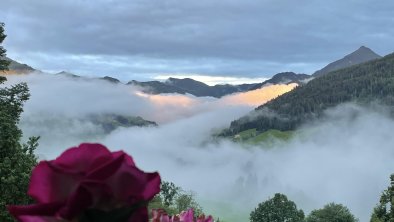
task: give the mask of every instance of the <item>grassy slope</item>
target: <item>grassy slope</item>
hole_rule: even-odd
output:
[[[254,128],[252,129],[246,130],[241,132],[233,137],[233,140],[237,142],[241,142],[243,143],[255,145],[260,144],[271,144],[276,141],[287,141],[292,138],[293,134],[294,136],[294,131],[282,131],[274,129],[273,129],[260,133]]]

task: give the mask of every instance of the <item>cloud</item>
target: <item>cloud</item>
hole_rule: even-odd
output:
[[[296,83],[286,85],[286,84],[273,85],[269,85],[262,88],[250,91],[243,93],[232,94],[224,97],[220,100],[220,103],[231,105],[244,105],[246,104],[251,106],[256,107],[265,103],[277,97],[294,89],[297,85]]]
[[[124,115],[131,115],[140,116],[148,120],[164,123],[195,115],[199,113],[211,111],[220,107],[233,105],[242,106],[246,109],[250,109],[256,104],[261,104],[291,89],[291,86],[280,85],[265,89],[245,93],[234,94],[219,100],[208,97],[197,97],[190,95],[171,94],[151,95],[141,93],[138,88],[128,85],[118,84],[114,84],[98,79],[74,78],[63,76],[40,73],[39,74],[19,75],[9,75],[6,84],[11,85],[23,81],[28,83],[31,95],[31,99],[25,105],[26,110],[24,115],[35,115],[48,114],[52,116],[57,115],[67,116],[73,118],[81,116],[85,116],[96,113],[114,113]],[[254,103],[244,98],[253,93]],[[258,94],[263,95],[258,98]]]
[[[388,117],[384,111],[371,110],[351,105],[344,105],[330,111],[326,120],[311,126],[305,126],[305,134],[296,137],[288,143],[278,141],[276,145],[270,148],[258,147],[251,147],[247,149],[241,145],[225,141],[218,143],[207,142],[213,127],[225,126],[235,116],[232,110],[217,110],[157,128],[139,129],[125,129],[117,131],[100,141],[115,149],[125,149],[134,156],[138,164],[145,169],[159,171],[165,180],[173,181],[186,189],[194,190],[207,210],[228,221],[241,221],[233,218],[241,218],[247,220],[248,214],[260,202],[264,201],[277,192],[284,193],[306,212],[319,208],[330,202],[344,203],[362,221],[367,221],[382,191],[388,186],[389,176],[394,170],[392,146],[394,142],[390,134],[394,128],[394,121]],[[381,125],[378,130],[372,126]]]
[[[377,106],[365,108],[350,104],[342,105],[327,112],[325,119],[305,125],[293,139],[287,142],[275,141],[271,147],[242,145],[225,140],[221,141],[212,140],[211,135],[223,128],[228,126],[230,122],[250,111],[253,107],[242,104],[225,105],[216,99],[174,95],[159,95],[159,103],[155,103],[155,98],[138,95],[128,86],[115,85],[100,81],[71,80],[67,78],[41,75],[11,77],[7,84],[25,80],[30,84],[32,97],[26,105],[20,125],[24,132],[24,137],[35,135],[42,136],[37,152],[41,158],[53,159],[67,148],[83,142],[100,142],[115,150],[123,149],[132,155],[139,166],[148,171],[159,171],[164,179],[172,181],[185,189],[196,191],[198,199],[207,211],[228,221],[246,221],[250,212],[258,203],[267,199],[277,192],[284,193],[301,208],[308,212],[330,202],[341,203],[349,207],[352,212],[363,221],[367,221],[374,206],[378,201],[380,194],[389,184],[389,175],[393,172],[394,140],[390,133],[394,131],[394,122],[384,107]],[[76,117],[84,114],[109,111],[119,113],[156,115],[180,117],[162,123],[159,127],[137,128],[121,128],[109,134],[104,134],[89,122],[79,121]],[[185,99],[186,106],[176,103]]]
[[[1,0],[2,10],[0,21],[5,21],[8,35],[5,45],[10,55],[37,68],[47,70],[66,70],[87,74],[92,73],[97,75],[114,74],[126,78],[137,73],[140,78],[149,78],[155,73],[196,73],[203,75],[261,76],[265,77],[281,71],[290,71],[312,73],[325,64],[339,58],[363,45],[367,45],[383,55],[393,51],[386,45],[392,45],[393,26],[392,13],[394,6],[391,0],[375,1],[330,1],[320,2],[309,0],[304,0],[300,3],[289,0],[242,1],[238,0],[200,1],[178,1],[174,0],[156,1],[108,1],[102,0],[93,2],[72,0],[61,1],[33,0],[27,4],[22,0]],[[61,58],[65,63],[57,62],[43,58]],[[101,62],[93,65],[88,57],[92,57]]]

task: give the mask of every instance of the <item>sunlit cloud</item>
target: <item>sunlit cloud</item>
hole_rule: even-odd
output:
[[[224,104],[233,105],[249,105],[253,107],[255,107],[263,104],[281,95],[294,89],[298,84],[294,83],[291,84],[269,85],[262,88],[251,91],[229,95],[222,98],[219,102]]]

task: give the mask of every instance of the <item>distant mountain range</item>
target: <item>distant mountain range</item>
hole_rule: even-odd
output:
[[[341,59],[340,59],[329,64],[320,70],[316,71],[313,75],[301,74],[297,74],[293,72],[285,72],[276,74],[270,79],[261,83],[257,83],[237,85],[221,85],[209,86],[201,82],[188,78],[184,79],[170,78],[165,82],[155,81],[140,82],[134,80],[129,82],[128,84],[141,87],[143,92],[151,94],[172,93],[186,94],[187,93],[196,96],[209,96],[219,98],[226,95],[239,92],[244,92],[258,89],[268,84],[282,84],[297,83],[298,85],[302,85],[314,78],[321,76],[330,72],[345,68],[373,60],[381,58],[381,56],[377,54],[370,49],[362,45],[360,48]]]
[[[253,114],[245,116],[232,122],[230,127],[221,134],[225,136],[233,136],[248,130],[255,130],[261,134],[271,129],[285,131],[293,130],[307,121],[313,120],[321,117],[326,109],[347,102],[356,102],[360,104],[365,104],[373,101],[377,101],[390,106],[394,106],[394,53],[381,58],[327,73],[317,77],[306,84],[286,93],[267,103],[256,108]]]
[[[230,127],[221,134],[225,136],[236,135],[246,130],[255,130],[257,134],[270,130],[279,130],[284,131],[293,130],[306,121],[320,117],[326,109],[342,103],[351,101],[366,102],[373,100],[378,100],[394,106],[394,54],[387,55],[383,58],[367,47],[362,46],[355,51],[317,71],[313,75],[299,74],[291,72],[278,73],[270,79],[260,83],[233,85],[220,85],[210,86],[204,83],[188,78],[181,79],[175,78],[170,78],[164,82],[156,81],[141,82],[134,80],[126,84],[140,87],[143,92],[153,94],[169,93],[190,94],[197,96],[207,96],[219,98],[233,93],[250,91],[258,89],[269,84],[283,84],[296,83],[301,86],[289,92],[284,94],[269,102],[256,108],[252,118],[246,116],[232,122]],[[106,130],[113,130],[114,126],[145,125],[155,125],[155,123],[134,117],[126,117],[110,116],[98,118]],[[36,70],[28,65],[19,63],[6,57],[11,63],[7,74],[19,74],[28,73]],[[108,76],[99,79],[116,84],[122,84],[118,79]],[[66,72],[61,72],[57,74],[73,78],[87,78]],[[107,118],[111,121],[118,120],[115,125],[108,124]],[[268,113],[275,113],[275,115],[265,115]]]
[[[302,74],[298,74],[291,72],[287,72],[283,73],[279,73],[275,75],[270,79],[261,83],[244,84],[236,85],[225,84],[221,85],[210,86],[202,82],[187,78],[180,79],[172,77],[163,82],[159,81],[147,81],[143,82],[132,80],[126,84],[140,87],[141,91],[148,94],[161,94],[166,93],[189,94],[199,97],[203,97],[208,96],[217,98],[234,93],[240,92],[244,92],[258,89],[265,85],[272,84],[285,84],[296,83],[301,84],[312,77],[310,75]],[[116,84],[122,84],[121,81],[113,77],[105,76],[97,79],[104,80]],[[74,78],[85,78],[68,72],[63,71],[56,74]]]
[[[326,74],[332,71],[338,70],[365,62],[381,58],[381,57],[370,49],[364,46],[363,46],[345,57],[329,64],[320,70],[316,71],[313,75],[301,74],[297,74],[293,72],[284,72],[274,75],[271,79],[258,83],[235,85],[226,84],[210,86],[202,82],[197,81],[190,78],[185,78],[181,79],[177,78],[170,78],[163,82],[159,81],[148,81],[142,82],[133,80],[126,84],[140,87],[143,92],[150,94],[175,93],[182,94],[190,94],[199,97],[207,96],[212,97],[219,98],[230,94],[255,90],[269,84],[284,84],[297,83],[298,85],[302,85],[312,79]],[[8,58],[5,58],[11,62],[8,73],[13,74],[20,74],[32,72],[37,70],[25,64],[22,64]],[[116,84],[122,83],[118,79],[108,76],[106,76],[98,79],[101,79]],[[76,78],[81,78],[80,76],[64,71],[56,74]]]
[[[210,86],[204,83],[188,78],[181,79],[175,78],[170,78],[164,82],[154,81],[143,82],[139,82],[134,80],[127,84],[140,87],[143,92],[150,94],[172,93],[187,94],[191,94],[195,96],[200,97],[209,96],[219,98],[225,95],[231,94],[237,92],[241,92],[249,90],[257,84],[228,85],[230,84]]]
[[[302,74],[298,74],[291,72],[285,72],[283,73],[279,73],[275,75],[270,79],[261,83],[244,84],[236,85],[225,84],[221,84],[210,86],[206,84],[189,78],[180,79],[176,78],[170,78],[164,82],[154,81],[143,82],[139,82],[134,80],[129,82],[128,84],[137,86],[142,87],[143,92],[151,94],[172,93],[187,94],[185,93],[191,94],[198,97],[202,97],[207,96],[219,98],[233,93],[244,92],[253,90],[261,88],[265,85],[272,84],[287,84],[294,83],[303,84],[303,82],[311,77],[310,75]]]

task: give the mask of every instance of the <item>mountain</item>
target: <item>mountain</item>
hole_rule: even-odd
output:
[[[104,76],[106,77],[99,78],[99,79],[107,81],[111,83],[112,83],[116,84],[121,83],[120,80],[117,79],[109,76]]]
[[[154,81],[141,82],[133,80],[128,83],[128,84],[142,87],[143,92],[151,94],[172,93],[187,94],[185,93],[191,94],[198,97],[202,97],[207,96],[219,98],[223,96],[237,92],[241,92],[249,90],[257,84],[228,85],[230,84],[210,86],[204,83],[188,78],[181,79],[175,78],[170,78],[164,82]]]
[[[164,82],[154,81],[141,82],[133,80],[128,83],[129,84],[142,87],[143,92],[151,94],[172,93],[187,94],[185,93],[191,94],[198,97],[210,96],[211,97],[220,98],[227,95],[240,92],[244,92],[258,89],[266,85],[271,84],[288,84],[292,83],[303,84],[312,77],[310,75],[302,74],[296,74],[292,72],[286,72],[282,73],[279,73],[273,76],[272,78],[261,83],[244,84],[236,85],[225,84],[221,84],[210,86],[204,83],[188,78],[179,79],[177,78],[170,78]]]
[[[29,65],[20,63],[7,57],[5,57],[1,58],[10,62],[9,67],[8,65],[9,70],[4,73],[8,74],[25,74],[30,73],[36,71],[35,69],[30,66]]]
[[[373,51],[365,46],[361,46],[360,48],[348,55],[347,55],[343,58],[329,64],[320,70],[317,71],[312,75],[316,77],[323,75],[332,71],[336,71],[337,70],[355,65],[369,61],[381,58],[381,56],[377,54]]]
[[[212,88],[208,85],[204,83],[194,80],[190,78],[179,79],[175,78],[169,78],[165,83],[168,85],[184,90],[189,93],[196,96],[212,96],[217,97],[217,96],[211,94],[214,94],[214,89]]]
[[[169,78],[166,82],[166,84],[170,85],[183,90],[190,94],[200,97],[209,96],[219,98],[223,96],[237,92],[240,92],[250,90],[251,87],[255,85],[256,84],[244,84],[241,86],[227,84],[221,85],[210,86],[204,83],[188,78],[181,79],[173,78]]]
[[[306,84],[298,87],[291,91],[265,104],[258,107],[250,114],[232,122],[229,129],[222,132],[222,136],[232,136],[249,129],[256,129],[259,133],[272,129],[284,131],[296,129],[301,123],[321,117],[326,109],[347,102],[368,103],[372,101],[378,101],[384,104],[390,105],[394,105],[394,53],[382,58],[328,73],[312,80]]]
[[[300,85],[306,83],[309,79],[313,78],[312,76],[305,74],[297,74],[293,72],[283,72],[275,75],[270,79],[258,84],[257,84],[249,90],[252,90],[260,88],[265,85],[270,84],[276,85],[277,84],[285,84],[296,83]]]
[[[153,81],[141,82],[134,80],[131,81],[126,84],[142,87],[141,88],[141,89],[144,93],[153,94],[169,93],[173,93],[186,94],[186,91],[178,88],[159,81]]]
[[[98,115],[91,115],[87,118],[95,124],[99,125],[103,128],[106,133],[110,133],[111,132],[119,127],[141,127],[154,126],[158,126],[156,122],[146,120],[141,117],[137,116],[127,116],[115,114],[102,114]]]
[[[64,71],[60,71],[62,72],[56,73],[56,75],[61,75],[72,78],[81,78],[81,76],[68,72]]]

